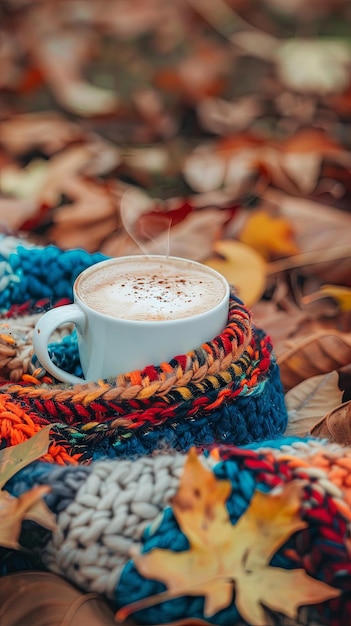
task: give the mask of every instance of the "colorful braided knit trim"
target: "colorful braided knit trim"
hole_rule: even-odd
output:
[[[94,462],[88,466],[63,467],[37,462],[24,469],[11,479],[6,488],[17,496],[36,484],[49,484],[52,490],[46,499],[49,507],[57,516],[58,527],[51,537],[45,531],[35,537],[36,548],[47,568],[64,576],[85,590],[96,591],[109,597],[117,608],[160,592],[164,587],[156,580],[143,577],[130,557],[131,548],[141,547],[144,554],[154,547],[182,553],[190,548],[168,504],[178,487],[185,460],[184,454],[165,452],[134,460],[106,460]],[[202,464],[213,471],[218,480],[230,480],[231,492],[226,504],[231,523],[235,525],[244,515],[256,490],[268,492],[297,480],[302,484],[301,517],[306,526],[292,535],[275,553],[269,565],[288,572],[300,567],[310,576],[342,592],[332,600],[299,609],[298,624],[325,624],[329,626],[349,626],[351,611],[351,561],[349,555],[349,528],[351,517],[351,449],[315,440],[293,440],[281,439],[264,443],[255,449],[220,446],[201,456]],[[184,595],[139,611],[133,618],[139,624],[160,624],[183,619],[204,619],[203,597]],[[234,596],[228,607],[210,617],[206,616],[208,622],[222,626],[239,626],[243,621],[236,605]],[[33,526],[28,522],[24,528],[23,545],[33,548]],[[3,565],[3,574],[9,568],[24,567],[15,557]],[[276,614],[270,623],[280,626],[293,623]]]
[[[203,377],[201,381],[178,386],[178,380],[167,393],[151,395],[147,386],[132,385],[128,375],[123,378],[129,382],[129,387],[120,383],[120,377],[113,382],[105,381],[70,387],[62,385],[8,385],[0,397],[5,406],[9,403],[13,414],[17,406],[28,414],[28,422],[43,426],[52,423],[55,436],[55,446],[62,445],[69,454],[84,461],[103,456],[119,456],[126,457],[148,453],[167,444],[180,450],[186,450],[193,445],[199,446],[221,441],[242,444],[283,433],[286,425],[286,412],[278,368],[272,355],[272,347],[267,337],[255,330],[254,337],[239,359],[223,371]],[[12,433],[14,420],[2,423],[2,438],[9,445],[15,439]],[[23,420],[14,421],[23,436],[31,436],[30,428],[23,430]],[[155,388],[152,380],[149,388]]]
[[[222,442],[229,442],[239,445],[282,434],[286,426],[287,416],[281,383],[270,340],[263,331],[253,328],[250,310],[232,293],[227,326],[220,335],[185,355],[177,356],[169,362],[156,365],[147,364],[143,370],[125,373],[116,378],[71,386],[54,381],[38,364],[31,345],[33,329],[39,315],[49,308],[70,301],[74,279],[82,269],[101,260],[103,255],[92,255],[80,250],[62,251],[52,246],[46,248],[26,247],[13,238],[2,238],[0,242],[3,290],[0,294],[0,306],[3,310],[3,322],[0,326],[0,371],[5,383],[14,382],[3,387],[2,403],[17,407],[26,413],[27,421],[41,427],[52,423],[55,453],[49,452],[56,461],[62,448],[73,460],[86,461],[104,456],[128,457],[146,454],[166,445],[185,451],[194,445],[199,447]],[[80,368],[75,331],[67,327],[59,330],[50,348],[52,358],[61,367],[77,374]],[[23,420],[4,421],[1,433],[3,446],[21,438],[30,435],[30,429],[22,426]],[[22,434],[13,434],[13,428]]]

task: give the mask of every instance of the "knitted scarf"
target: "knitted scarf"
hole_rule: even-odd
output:
[[[52,533],[33,531],[33,523],[25,522],[21,539],[22,545],[35,551],[41,557],[42,567],[63,576],[84,590],[103,594],[122,612],[132,603],[160,595],[160,601],[140,609],[132,616],[137,624],[159,624],[188,619],[197,619],[224,626],[247,624],[308,625],[349,626],[351,610],[351,562],[349,556],[349,527],[351,519],[350,449],[316,440],[289,439],[285,438],[242,448],[221,445],[199,455],[200,463],[213,473],[219,484],[229,481],[230,488],[225,510],[234,529],[244,519],[255,493],[278,494],[283,487],[297,483],[301,488],[300,519],[294,533],[274,549],[265,576],[277,574],[278,586],[262,598],[266,621],[251,621],[249,609],[254,600],[260,582],[258,578],[239,580],[237,594],[233,591],[224,607],[206,616],[202,591],[179,594],[164,600],[161,570],[151,577],[144,575],[131,555],[136,549],[146,556],[155,549],[181,555],[189,551],[189,543],[169,503],[179,487],[187,456],[174,451],[165,451],[132,460],[120,459],[95,461],[87,466],[60,466],[43,462],[35,462],[22,470],[10,480],[6,487],[16,497],[36,484],[49,484],[52,490],[46,498],[48,505],[57,517],[58,529]],[[297,605],[292,613],[289,604],[293,575],[302,571],[308,580],[324,584],[329,593],[323,601],[303,602],[305,587],[297,586]],[[265,527],[263,518],[249,541],[244,533],[240,540],[248,549],[265,542]],[[3,573],[26,566],[17,554],[2,564]],[[274,598],[288,597],[280,612],[274,607]],[[268,525],[274,525],[274,506],[267,511]],[[212,560],[218,558],[218,553],[209,544],[208,551]],[[234,583],[237,572],[233,570]]]
[[[162,364],[145,364],[145,368],[107,380],[70,386],[56,381],[40,366],[32,347],[32,332],[38,317],[50,307],[56,307],[72,301],[72,288],[74,280],[83,269],[106,258],[101,253],[91,254],[79,249],[64,251],[54,246],[38,247],[12,237],[4,236],[0,239],[0,373],[3,383],[0,404],[2,446],[20,443],[46,425],[52,424],[52,440],[47,459],[59,463],[81,463],[102,458],[133,458],[167,447],[184,452],[193,446],[201,448],[217,443],[241,445],[281,435],[286,427],[287,416],[279,372],[269,336],[253,325],[251,313],[232,291],[228,321],[223,333],[189,353]],[[66,326],[58,330],[50,347],[50,354],[56,364],[72,373],[81,374],[75,330]]]

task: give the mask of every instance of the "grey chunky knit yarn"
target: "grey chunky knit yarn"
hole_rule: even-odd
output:
[[[57,516],[58,527],[45,547],[42,557],[44,562],[50,571],[63,575],[86,590],[102,593],[111,596],[120,576],[121,570],[128,559],[131,547],[138,543],[146,526],[156,518],[176,491],[185,459],[181,454],[160,454],[152,457],[146,457],[135,460],[103,461],[93,463],[86,474],[86,479],[74,492],[74,497]],[[65,480],[71,481],[73,487],[75,469],[65,469]]]

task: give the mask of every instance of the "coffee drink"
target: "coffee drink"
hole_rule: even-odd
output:
[[[183,259],[152,256],[141,258],[137,256],[126,259],[114,259],[113,263],[92,269],[78,280],[76,286],[78,297],[89,307],[102,314],[120,319],[140,321],[158,321],[187,318],[210,310],[222,301],[226,293],[226,285],[224,279],[205,266]]]
[[[223,276],[213,269],[191,260],[160,255],[133,255],[104,260],[85,269],[77,278],[73,286],[74,302],[48,311],[38,320],[33,335],[34,350],[42,366],[59,380],[73,384],[80,383],[84,380],[95,381],[145,368],[149,365],[158,365],[171,360],[177,355],[184,355],[211,340],[223,331],[228,319],[230,292],[229,284]],[[48,348],[53,332],[62,324],[73,323],[76,328],[80,360],[84,378],[79,377],[58,367],[52,360]]]

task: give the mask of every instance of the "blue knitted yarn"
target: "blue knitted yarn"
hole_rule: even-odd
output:
[[[78,351],[78,343],[76,330],[74,330],[72,334],[63,338],[60,342],[49,344],[48,349],[49,355],[55,365],[64,370],[77,376],[83,377],[83,374]]]
[[[278,365],[273,361],[266,380],[249,395],[239,396],[234,401],[223,405],[216,411],[208,412],[199,410],[194,419],[180,420],[176,423],[176,430],[171,420],[158,427],[157,425],[136,434],[131,430],[126,438],[113,443],[106,437],[94,445],[93,459],[97,460],[104,457],[115,458],[134,458],[152,453],[158,449],[162,449],[165,445],[181,452],[186,452],[193,446],[200,448],[213,445],[213,443],[232,443],[235,438],[235,445],[241,445],[270,438],[282,436],[287,425],[287,414]],[[79,443],[79,433],[76,440],[74,434],[69,442],[73,445]],[[186,414],[188,405],[185,401],[182,405],[182,414]],[[207,396],[211,401],[211,392]]]
[[[317,439],[311,436],[306,436],[304,437],[291,436],[289,437],[287,436],[282,439],[282,438],[266,440],[264,442],[260,441],[250,443],[246,445],[241,445],[242,449],[259,450],[263,448],[274,449],[279,449],[283,446],[290,446],[299,442],[302,443]],[[319,439],[319,443],[327,443],[327,439]]]
[[[92,465],[86,466],[61,466],[38,461],[32,463],[20,471],[6,483],[6,490],[16,497],[37,485],[51,485],[52,491],[45,498],[46,503],[54,513],[58,513],[63,510],[74,500],[76,492],[84,481],[86,481],[92,470]]]
[[[2,236],[0,240],[0,310],[8,310],[14,303],[22,303],[32,299],[52,298],[53,300],[65,297],[72,298],[72,287],[75,279],[86,268],[100,261],[109,258],[101,253],[91,254],[82,249],[77,249],[64,251],[53,244],[44,248],[24,245],[18,240],[14,239],[9,242],[9,238]]]
[[[76,329],[71,334],[63,337],[61,341],[52,343],[48,345],[48,349],[49,355],[55,365],[67,372],[83,378],[83,374],[78,351],[78,339]],[[40,367],[39,360],[38,362],[35,354],[32,359],[33,363],[37,362],[37,366]]]

